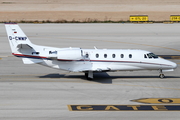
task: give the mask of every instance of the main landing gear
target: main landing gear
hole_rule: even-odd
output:
[[[87,71],[89,72],[85,72],[85,76],[87,80],[93,80],[93,71]]]
[[[159,76],[162,80],[165,76],[162,71],[161,69],[160,71],[160,75]]]

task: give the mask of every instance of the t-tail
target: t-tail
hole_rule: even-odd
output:
[[[26,50],[24,49],[28,50],[26,49],[32,49],[33,45],[28,38],[21,29],[16,23],[5,23],[5,26],[7,34],[11,49],[13,55],[14,54],[21,52],[26,52],[22,50],[22,49]]]
[[[18,24],[14,23],[5,23],[5,26],[7,33],[8,38],[10,45],[13,56],[14,55],[18,57],[22,57],[23,59],[24,64],[31,64],[38,63],[42,62],[42,60],[37,53],[35,49],[34,49],[36,45],[32,44],[28,38],[24,33],[20,27],[19,28]],[[39,58],[41,59],[36,59]],[[35,52],[35,56],[34,54]]]

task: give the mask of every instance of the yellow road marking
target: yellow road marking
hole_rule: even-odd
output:
[[[145,98],[141,99],[131,100],[131,101],[143,103],[157,104],[180,104],[180,98]]]
[[[171,56],[172,59],[180,59],[180,56]]]

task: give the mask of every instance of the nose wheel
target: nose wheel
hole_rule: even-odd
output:
[[[164,74],[160,74],[159,76],[162,80],[165,76]]]
[[[159,76],[162,80],[165,76],[162,72],[162,70],[160,70],[160,75]]]

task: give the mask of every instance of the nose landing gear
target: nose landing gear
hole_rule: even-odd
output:
[[[160,75],[159,76],[162,80],[165,76],[162,71],[161,69],[160,71]]]
[[[162,80],[165,76],[164,74],[160,74],[159,76]]]

